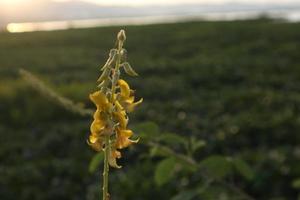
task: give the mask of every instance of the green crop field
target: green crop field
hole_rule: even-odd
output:
[[[138,78],[127,77],[128,82],[137,90],[136,96],[145,98],[143,104],[130,118],[130,123],[133,128],[145,122],[159,127],[159,134],[171,133],[187,138],[206,140],[206,146],[194,152],[194,158],[200,162],[211,155],[219,155],[243,159],[251,168],[251,178],[245,177],[233,170],[217,178],[234,185],[255,199],[290,200],[299,198],[300,174],[300,24],[264,19],[257,20],[226,22],[199,22],[125,27],[127,34],[126,46],[130,62],[139,74]],[[100,28],[13,34],[0,32],[0,200],[66,200],[99,199],[101,167],[95,173],[89,173],[89,162],[95,154],[86,143],[92,118],[79,116],[68,111],[30,87],[17,73],[20,68],[28,70],[37,76],[61,95],[83,103],[89,108],[95,109],[87,96],[95,89],[101,66],[105,63],[109,50],[114,47],[115,36],[121,27]],[[124,167],[120,170],[111,169],[110,188],[113,200],[133,200],[172,199],[179,200],[178,191],[200,191],[203,180],[197,179],[199,172],[180,172],[162,185],[156,185],[154,176],[156,167],[162,158],[158,156],[150,157],[149,147],[138,143],[124,152],[124,156],[119,162]],[[216,182],[189,199],[204,200],[248,199],[244,196],[240,198],[237,192],[229,191]],[[174,146],[175,151],[182,150]]]

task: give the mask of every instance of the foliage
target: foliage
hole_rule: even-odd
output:
[[[90,160],[89,168],[89,172],[91,173],[95,173],[99,168],[100,163],[102,163],[104,159],[104,155],[103,152],[100,152],[98,153],[94,156],[93,157],[91,161]]]
[[[124,153],[127,163],[122,171],[113,171],[111,179],[112,193],[117,194],[115,199],[200,199],[230,199],[247,198],[240,193],[240,189],[257,199],[296,199],[299,194],[298,179],[300,175],[299,160],[299,107],[300,103],[299,82],[299,39],[300,26],[296,23],[273,22],[268,20],[255,20],[251,21],[221,22],[196,22],[167,25],[133,26],[125,28],[131,37],[126,47],[131,54],[130,61],[144,80],[142,85],[133,79],[128,80],[147,101],[132,119],[135,123],[148,119],[153,122],[133,126],[144,145],[133,147]],[[58,93],[92,107],[86,95],[92,90],[98,72],[96,66],[104,61],[107,49],[112,46],[113,35],[120,27],[18,34],[0,33],[0,175],[0,199],[41,199],[85,199],[92,200],[98,198],[100,170],[94,176],[88,172],[93,153],[84,142],[88,135],[88,126],[91,120],[68,112],[28,87],[25,83],[17,79],[17,72],[20,66],[37,74]],[[178,166],[160,187],[155,177],[156,171],[161,162],[167,159],[176,159]],[[207,170],[216,177],[203,175]],[[218,165],[226,166],[225,170],[219,171]],[[143,44],[143,53],[138,49]]]

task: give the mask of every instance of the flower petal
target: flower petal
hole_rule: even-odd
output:
[[[131,137],[133,134],[134,133],[130,130],[123,130],[117,129],[116,140],[116,146],[118,149],[122,149],[127,147],[131,145],[132,143],[136,143],[139,141],[137,140],[130,140],[129,137]]]
[[[97,107],[97,108],[101,108],[99,109],[106,111],[104,110],[108,110],[111,106],[111,105],[108,100],[106,96],[102,92],[98,91],[93,93],[89,96],[90,98]]]
[[[124,99],[125,103],[132,104],[134,101],[135,97],[133,96],[131,96],[126,99]]]
[[[100,134],[101,132],[102,131],[103,131],[105,127],[104,122],[103,122],[100,120],[94,120],[91,125],[90,128],[91,133],[94,134]]]
[[[128,121],[127,116],[126,118],[126,113],[123,111],[118,111],[120,112],[115,112],[113,113],[115,117],[118,122],[120,127],[123,129],[125,129],[127,127]]]
[[[116,168],[120,168],[123,166],[119,166],[117,163],[116,159],[121,157],[121,153],[114,148],[111,148],[110,150],[110,154],[108,159],[109,163],[110,166]]]
[[[120,87],[121,92],[121,96],[125,97],[129,97],[130,95],[130,88],[127,82],[122,79],[121,78],[118,82],[118,84]]]
[[[92,135],[90,135],[89,140],[88,138],[87,142],[95,151],[99,151],[103,150],[103,139],[99,137],[98,138]]]
[[[132,112],[135,108],[137,106],[143,102],[143,98],[140,99],[140,100],[134,103],[130,104],[129,104],[124,108],[128,111],[126,112]]]
[[[115,101],[115,104],[118,111],[123,111],[124,109],[122,105],[121,105],[119,101]]]

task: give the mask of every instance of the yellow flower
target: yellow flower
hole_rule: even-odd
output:
[[[115,149],[114,148],[111,152],[111,156],[114,158],[121,158],[121,154],[120,151],[119,151]]]
[[[98,137],[92,134],[89,137],[88,141],[86,142],[96,151],[101,151],[103,148],[104,143],[104,139],[102,137]]]
[[[113,113],[114,117],[117,122],[118,124],[119,122],[119,127],[123,129],[126,129],[128,123],[128,119],[126,115],[125,111],[117,111]]]
[[[90,93],[90,98],[99,110],[103,111],[107,111],[112,108],[112,105],[108,100],[106,96],[106,95],[99,91],[95,92],[91,94]]]
[[[136,139],[138,140],[133,140],[129,139],[133,134],[133,132],[131,130],[121,129],[118,128],[116,131],[116,148],[118,149],[122,149],[127,147],[133,143],[136,143],[140,140]]]
[[[118,82],[118,84],[120,88],[120,99],[119,101],[122,106],[127,112],[131,112],[133,111],[135,107],[143,102],[143,98],[136,102],[134,102],[135,98],[133,95],[134,91],[130,89],[130,88],[128,84],[125,80],[120,79]]]
[[[97,108],[93,116],[94,120],[91,125],[90,127],[90,131],[91,133],[88,140],[88,144],[94,149],[97,151],[101,151],[103,148],[104,139],[104,135],[110,132],[111,132],[111,128],[109,126],[108,120],[105,116],[105,113],[109,111],[110,110],[112,106],[105,95],[99,91],[90,95],[90,99],[93,101]]]
[[[101,151],[103,149],[104,137],[104,133],[106,128],[106,124],[105,121],[100,120],[99,118],[95,118],[91,125],[90,130],[91,133],[89,137],[88,141],[87,141],[90,146],[97,151]]]
[[[88,144],[97,151],[104,150],[105,158],[105,166],[104,181],[107,180],[108,168],[108,164],[113,167],[120,168],[120,167],[117,163],[117,159],[121,157],[120,149],[125,148],[139,141],[130,139],[133,134],[133,132],[127,128],[129,119],[128,117],[128,113],[133,111],[137,105],[141,104],[143,100],[135,101],[134,91],[130,89],[130,87],[126,81],[120,78],[122,68],[129,76],[136,76],[138,75],[133,69],[127,61],[127,51],[122,47],[126,38],[124,30],[118,34],[118,49],[111,49],[108,60],[101,69],[102,72],[98,81],[100,84],[98,86],[99,90],[89,95],[92,102],[96,105],[97,109],[93,115],[93,121],[90,127],[90,135],[88,139]],[[106,198],[105,193],[103,198]]]
[[[113,146],[110,150],[110,154],[109,158],[108,162],[109,160],[109,165],[116,168],[120,168],[122,167],[117,164],[117,159],[121,158],[121,154],[120,151],[119,151],[114,147]]]
[[[121,79],[119,81],[118,79],[118,84],[120,88],[121,92],[121,97],[123,97],[127,99],[130,95],[131,91],[129,86],[127,82],[125,80]]]

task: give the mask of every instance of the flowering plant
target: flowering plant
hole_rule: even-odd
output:
[[[103,184],[103,200],[109,200],[108,185],[108,178],[109,166],[117,168],[122,168],[117,164],[116,159],[121,157],[121,154],[119,150],[125,148],[139,141],[130,139],[133,134],[132,130],[127,128],[128,120],[128,113],[133,111],[136,106],[143,102],[143,98],[135,102],[134,91],[131,89],[126,81],[120,78],[122,68],[129,75],[134,76],[138,75],[132,68],[127,61],[127,51],[122,47],[126,39],[125,31],[121,30],[118,34],[117,39],[117,49],[111,49],[108,60],[102,68],[102,73],[98,80],[99,83],[98,88],[100,89],[90,95],[90,98],[97,108],[93,116],[93,121],[90,128],[91,133],[88,140],[88,144],[96,151],[104,151],[104,161]]]

